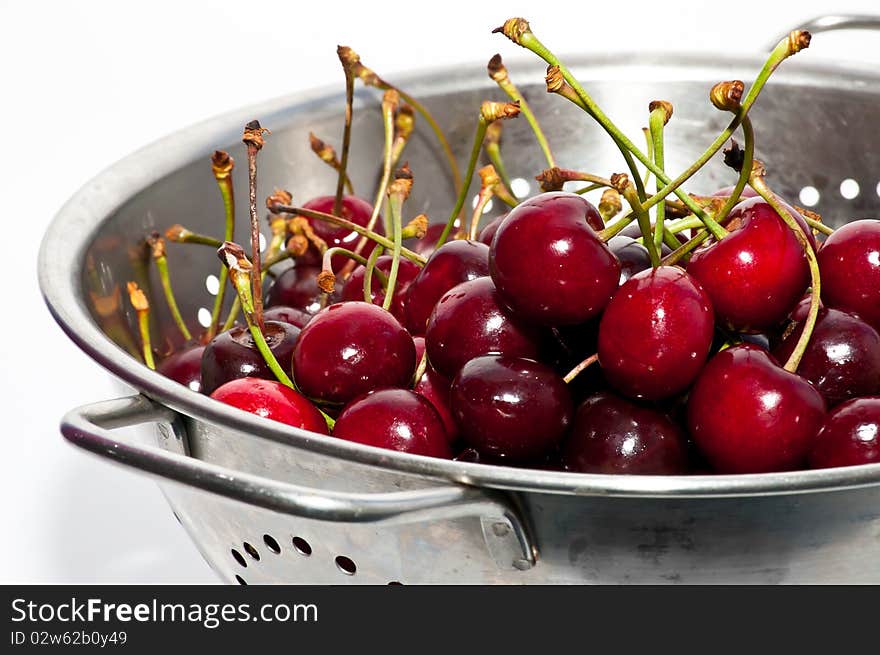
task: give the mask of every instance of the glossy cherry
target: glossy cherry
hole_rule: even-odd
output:
[[[866,219],[852,222],[840,227],[826,239],[818,254],[822,285],[822,298],[828,306],[855,312],[880,331],[880,220]]]
[[[329,434],[325,420],[316,407],[302,395],[277,381],[250,377],[245,377],[228,382],[218,388],[211,393],[212,398],[254,414],[299,428],[323,434]]]
[[[669,397],[686,390],[699,373],[712,345],[714,326],[714,315],[711,302],[699,284],[679,267],[664,266],[636,274],[619,289],[606,309],[600,321],[598,343],[599,361],[610,385],[627,396],[655,400]]]
[[[492,241],[497,230],[509,213],[505,212],[495,218],[483,227],[479,232],[477,240],[482,243],[488,246],[491,246]],[[601,227],[597,229],[602,229]]]
[[[451,381],[441,375],[428,363],[426,369],[413,388],[415,392],[424,397],[430,402],[443,422],[450,444],[457,440],[459,430],[451,411]],[[416,349],[416,362],[420,362],[425,350],[424,337],[413,337]]]
[[[338,246],[343,248],[354,249],[362,236],[346,228],[334,225],[322,220],[307,218],[317,236],[324,240],[329,248]],[[356,196],[346,195],[342,198],[341,217],[360,226],[366,226],[369,222],[373,209],[370,203]],[[333,215],[335,196],[321,196],[312,199],[303,204],[303,208]],[[347,263],[348,259],[340,254],[332,258],[332,266],[334,271],[338,271]],[[383,235],[383,222],[380,215],[372,231]],[[368,256],[375,246],[374,242],[368,240],[361,254]]]
[[[319,267],[301,266],[289,267],[281,272],[268,289],[265,299],[265,306],[269,308],[280,305],[302,310],[311,314],[317,313],[321,308],[321,297],[323,293],[317,284],[317,277],[321,270]]]
[[[821,308],[810,341],[797,369],[799,375],[814,383],[825,398],[830,407],[852,398],[880,393],[880,336],[874,328],[856,316],[836,309]],[[779,362],[787,361],[803,331],[803,324],[799,324],[772,352]]]
[[[512,210],[499,227],[492,242],[489,259],[491,275],[500,295],[516,314],[531,322],[551,326],[578,324],[597,316],[605,307],[618,286],[621,264],[588,222],[599,217],[598,209],[578,194],[553,192],[538,195],[525,201]]]
[[[466,363],[452,382],[452,410],[460,429],[463,440],[482,455],[517,462],[523,462],[541,457],[556,446],[562,439],[570,423],[572,411],[572,401],[566,384],[553,370],[541,363],[523,358],[491,355],[476,358]]]
[[[607,244],[612,253],[616,256],[620,264],[619,286],[621,285],[637,273],[651,268],[650,258],[647,249],[630,237],[618,235],[610,239]]]
[[[808,458],[810,468],[825,468],[875,463],[880,462],[880,397],[868,397],[850,400],[838,406],[828,414],[814,442]]]
[[[255,344],[248,328],[240,326],[219,334],[208,344],[203,353],[201,363],[202,392],[210,395],[218,388],[231,380],[248,377],[276,380],[275,376],[266,364],[264,359]],[[264,335],[271,351],[282,367],[288,368],[300,332],[299,329],[288,323],[265,321]]]
[[[641,474],[672,475],[686,473],[688,456],[686,440],[681,430],[666,414],[606,392],[600,392],[584,400],[577,408],[571,428],[562,449],[565,470],[587,473]]]
[[[813,385],[800,376],[787,372],[765,350],[750,344],[743,344],[723,350],[710,360],[692,388],[687,404],[687,421],[691,436],[704,457],[718,473],[755,473],[792,470],[803,466],[825,416],[826,405],[823,397]]]
[[[332,305],[318,313],[301,332],[293,353],[293,373],[298,386],[305,395],[318,402],[343,404],[371,390],[387,387],[407,387],[411,381],[415,367],[415,347],[409,334],[391,314],[380,307],[363,302],[347,302]]]
[[[452,457],[443,423],[430,403],[419,394],[403,389],[383,389],[366,394],[350,402],[342,411],[336,421],[333,431],[335,437],[364,444],[414,454],[445,458]]]
[[[195,345],[181,349],[162,360],[156,369],[159,373],[197,392],[201,391],[201,364],[203,353],[205,349],[205,345]]]
[[[482,277],[458,285],[445,294],[438,303],[428,323],[425,340],[429,361],[444,376],[451,379],[469,361],[475,357],[487,354],[500,354],[516,357],[538,358],[541,352],[542,334],[539,329],[516,318],[515,314],[504,306],[491,278]]]
[[[290,324],[300,329],[302,329],[311,319],[314,315],[304,310],[282,305],[276,305],[264,310],[263,316],[265,321],[276,321]]]
[[[393,298],[389,310],[402,324],[405,319],[404,304],[407,290],[412,282],[421,271],[420,267],[408,260],[402,258],[399,263],[397,281]],[[367,269],[363,266],[357,266],[341,289],[341,301],[364,301],[363,287]],[[373,304],[381,306],[385,298],[385,294],[379,279],[374,274],[371,284],[371,295]],[[393,256],[384,255],[377,258],[376,268],[387,276],[390,271],[393,261]]]
[[[414,335],[424,335],[427,322],[436,304],[445,293],[457,285],[489,274],[489,248],[481,243],[465,240],[455,240],[446,243],[431,256],[415,280],[410,284],[405,301],[406,327]]]
[[[811,279],[805,253],[796,236],[770,205],[760,198],[752,198],[741,202],[732,211],[726,226],[731,233],[721,240],[696,250],[687,266],[688,272],[699,281],[711,299],[719,322],[731,329],[744,332],[768,330],[782,322],[803,295]],[[789,206],[788,211],[802,223],[804,218]],[[806,227],[802,227],[811,239],[813,234]]]

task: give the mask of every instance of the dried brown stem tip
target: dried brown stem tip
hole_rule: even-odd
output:
[[[568,181],[561,171],[559,167],[547,168],[534,178],[539,182],[541,190],[545,192],[552,191],[558,191],[562,190],[564,183]]]
[[[285,190],[276,188],[273,193],[266,198],[266,207],[271,212],[276,205],[288,205],[292,204],[292,194]]]
[[[664,125],[667,125],[673,114],[673,106],[670,102],[663,100],[654,100],[649,103],[649,112],[653,113],[657,109],[662,109],[664,116]]]
[[[127,289],[132,307],[138,312],[148,311],[150,307],[149,303],[143,291],[141,290],[136,282],[131,281],[127,283]]]
[[[335,290],[336,282],[336,276],[332,271],[322,270],[317,276],[316,281],[319,288],[326,293],[331,293]]]
[[[408,139],[414,129],[415,122],[414,109],[409,105],[405,103],[401,105],[395,118],[395,127],[396,137],[404,140]]]
[[[413,238],[420,239],[424,237],[427,232],[429,220],[426,214],[420,214],[414,218],[404,227],[404,232],[409,231]]]
[[[738,79],[731,81],[726,81],[715,84],[710,91],[709,98],[713,105],[720,110],[733,112],[739,109],[744,92],[744,83]]]
[[[404,200],[408,198],[412,188],[413,182],[413,175],[407,163],[404,163],[402,167],[396,170],[394,174],[394,180],[388,185],[387,196],[399,195]]]
[[[627,174],[623,173],[616,173],[611,175],[610,180],[612,187],[621,194],[625,194],[631,183]]]
[[[492,188],[500,184],[500,178],[495,168],[491,163],[478,170],[478,174],[481,180],[481,187],[485,189]]]
[[[547,88],[547,92],[555,93],[559,93],[567,84],[559,66],[553,65],[548,67],[545,79]]]
[[[766,168],[763,162],[759,159],[755,158],[752,163],[752,168],[750,176],[750,179],[763,178],[766,174]]]
[[[744,151],[735,140],[731,140],[731,145],[723,150],[724,159],[723,160],[726,165],[738,172],[740,172],[744,164],[745,157],[745,153]]]
[[[339,164],[335,149],[324,141],[317,137],[314,133],[310,132],[309,135],[309,141],[311,150],[323,161],[334,166]]]
[[[495,121],[487,126],[485,141],[488,144],[500,144],[503,126],[502,121]]]
[[[165,237],[172,242],[185,242],[188,236],[193,234],[191,231],[179,224],[175,224],[166,229]]]
[[[303,234],[296,234],[289,239],[286,246],[287,249],[294,258],[304,255],[308,251],[309,241]]]
[[[492,33],[501,33],[517,45],[522,45],[522,37],[527,33],[531,32],[529,23],[526,19],[519,17],[514,17],[505,21],[503,25],[493,30]]]
[[[234,167],[234,159],[225,151],[216,150],[213,154],[211,159],[212,171],[217,180],[225,179],[229,177]]]
[[[490,78],[499,83],[504,82],[509,79],[508,71],[504,65],[500,54],[495,54],[488,63],[487,67],[487,71]]]
[[[253,120],[245,125],[242,141],[249,146],[259,150],[263,147],[264,144],[263,133],[272,133],[266,128],[262,128],[258,120]]]
[[[223,264],[232,271],[250,273],[253,267],[251,263],[247,258],[243,249],[237,243],[226,241],[217,251],[218,257]]]
[[[400,103],[400,95],[397,90],[392,88],[393,89],[387,89],[383,94],[383,105],[391,107],[392,111],[396,111]]]
[[[486,101],[482,103],[480,112],[482,118],[487,124],[499,120],[505,120],[518,116],[521,110],[519,101],[507,102],[498,102]]]
[[[164,258],[166,255],[166,251],[165,242],[158,231],[154,231],[145,239],[150,247],[152,256],[155,259]]]
[[[788,37],[788,47],[790,56],[800,51],[809,47],[811,40],[811,33],[805,30],[795,30],[790,33]]]
[[[344,68],[354,76],[362,80],[365,85],[377,87],[385,84],[376,74],[376,73],[364,65],[362,63],[359,55],[348,46],[337,46],[337,54]]]
[[[622,209],[622,201],[619,193],[616,189],[608,188],[603,193],[599,201],[598,210],[603,217],[607,216],[612,217],[619,213]]]

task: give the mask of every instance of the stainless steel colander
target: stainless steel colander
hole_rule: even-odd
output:
[[[61,431],[70,442],[117,462],[157,476],[173,510],[214,570],[226,581],[303,583],[822,582],[880,582],[880,465],[760,475],[686,476],[608,476],[520,469],[432,459],[376,449],[286,427],[223,405],[151,372],[133,356],[133,319],[119,293],[129,278],[158,291],[140,241],[146,231],[179,222],[201,232],[217,233],[223,210],[207,160],[213,148],[224,147],[244,162],[239,138],[244,122],[256,117],[273,132],[260,160],[260,198],[277,186],[291,189],[300,201],[333,188],[333,173],[316,164],[307,146],[307,132],[331,133],[339,128],[343,103],[340,93],[316,93],[275,100],[198,125],[136,153],[99,175],[66,204],[46,235],[40,255],[40,285],[51,312],[71,339],[103,366],[141,393],[80,408],[65,416]],[[809,51],[784,64],[753,109],[759,156],[767,162],[772,186],[791,200],[810,205],[832,225],[877,214],[880,171],[880,75],[871,67],[811,64]],[[752,57],[636,56],[568,59],[603,108],[631,134],[638,135],[649,101],[661,97],[675,104],[675,116],[667,131],[667,167],[673,172],[686,166],[725,125],[729,117],[711,108],[706,93],[716,80],[753,78],[762,61]],[[531,60],[510,66],[542,121],[560,162],[602,174],[621,170],[622,162],[604,134],[577,109],[543,91],[543,67]],[[467,152],[480,101],[496,94],[480,65],[401,80],[401,85],[432,107],[457,152]],[[442,219],[453,198],[442,161],[428,133],[421,130],[406,152],[417,181],[408,206]],[[174,282],[188,316],[212,305],[206,279],[218,269],[214,250],[170,245]],[[382,134],[375,96],[365,91],[356,97],[352,174],[361,190],[374,185]],[[510,173],[534,191],[533,175],[541,168],[540,156],[524,121],[508,123],[503,147]],[[732,182],[731,172],[714,161],[687,188],[705,192]],[[153,444],[131,440],[132,426],[155,424]],[[161,299],[153,303],[160,333],[172,334]],[[241,165],[234,180],[239,189],[247,188]]]

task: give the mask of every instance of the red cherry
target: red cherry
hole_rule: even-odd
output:
[[[679,267],[664,266],[636,274],[619,289],[609,304],[600,321],[598,344],[599,361],[610,385],[627,396],[656,400],[672,396],[688,388],[702,368],[712,344],[714,328],[714,316],[711,302],[699,284]]]
[[[392,302],[389,310],[402,324],[404,320],[404,301],[408,287],[420,272],[421,268],[409,260],[401,259],[399,264],[397,281]],[[363,266],[357,266],[342,288],[341,297],[342,301],[364,301],[363,287],[367,269]],[[371,284],[371,295],[373,304],[381,306],[385,298],[385,294],[379,279],[374,274]],[[388,276],[393,262],[393,256],[384,255],[377,258],[376,268]]]
[[[868,397],[850,400],[838,406],[828,414],[816,438],[809,456],[810,468],[825,468],[875,463],[880,462],[880,397]]]
[[[444,376],[451,378],[470,360],[478,356],[493,353],[515,357],[538,358],[541,348],[541,335],[537,328],[519,321],[512,312],[503,305],[491,278],[483,277],[458,285],[445,294],[438,303],[428,323],[425,340],[429,361]]]
[[[412,390],[426,398],[432,405],[444,424],[450,444],[455,442],[458,436],[458,427],[451,413],[451,382],[440,374],[428,363],[424,372]],[[416,361],[420,362],[425,350],[424,337],[413,337],[416,349]]]
[[[197,392],[201,392],[201,361],[206,346],[196,345],[179,350],[161,361],[157,368],[159,373]]]
[[[329,434],[325,420],[316,407],[309,402],[304,396],[277,381],[258,378],[247,377],[229,381],[211,393],[212,398],[254,414],[306,430],[323,434]]]
[[[321,220],[307,218],[316,235],[326,242],[328,248],[339,246],[345,248],[354,249],[362,236],[343,227],[337,226]],[[341,217],[360,226],[367,226],[373,210],[371,203],[355,196],[347,195],[342,198]],[[321,196],[310,200],[303,204],[303,208],[333,215],[335,196]],[[333,257],[331,263],[334,271],[340,270],[349,260],[341,254]],[[372,241],[368,240],[361,254],[366,257],[371,253],[375,245]],[[379,234],[384,234],[381,215],[374,226],[373,231]]]
[[[620,269],[618,260],[589,224],[591,218],[601,220],[595,207],[580,195],[562,192],[541,193],[512,209],[497,231],[491,245],[489,258],[491,274],[499,293],[512,309],[528,321],[550,326],[582,323],[601,313],[619,284]]]
[[[618,235],[610,239],[607,244],[612,253],[616,256],[620,264],[619,286],[624,283],[637,273],[651,268],[650,257],[647,249],[632,238]]]
[[[383,389],[366,394],[352,401],[343,409],[335,423],[333,433],[335,437],[368,445],[414,454],[445,458],[452,457],[443,423],[430,403],[420,395],[406,389]]]
[[[280,305],[276,305],[265,309],[263,315],[265,321],[274,321],[291,324],[301,330],[310,321],[313,315],[301,309]]]
[[[688,458],[686,440],[681,430],[667,415],[606,392],[600,392],[588,398],[577,408],[571,430],[562,448],[564,465],[567,470],[586,473],[597,473],[673,475],[686,473]]]
[[[304,311],[310,314],[318,312],[321,308],[321,297],[323,293],[317,284],[317,277],[321,270],[319,267],[295,266],[282,271],[267,290],[265,301],[266,307],[285,306]]]
[[[796,237],[771,206],[759,197],[740,202],[732,211],[726,225],[731,233],[721,240],[696,250],[687,266],[688,272],[699,281],[711,299],[719,322],[731,329],[744,332],[758,332],[767,330],[782,322],[801,298],[810,281],[810,274],[805,254]],[[789,206],[788,211],[801,223],[804,219]],[[804,231],[812,237],[811,231],[804,227]]]
[[[818,260],[821,273],[822,298],[828,306],[855,312],[880,331],[880,220],[865,219],[849,223],[838,229],[826,239],[818,254]]]
[[[806,350],[796,372],[813,383],[823,395],[830,407],[851,398],[880,393],[880,336],[874,328],[854,315],[834,309],[822,308],[819,312],[818,318]],[[799,324],[772,352],[778,361],[785,362],[790,357],[803,331],[803,325]]]
[[[332,305],[318,313],[301,332],[293,353],[293,371],[297,384],[303,393],[318,402],[335,403],[346,403],[368,391],[385,387],[405,387],[409,385],[415,369],[415,347],[409,334],[390,313],[377,306],[363,302],[347,302]]]
[[[477,240],[490,247],[495,234],[503,221],[507,217],[508,213],[506,212],[495,218],[480,230]]]
[[[475,358],[466,364],[452,382],[452,409],[464,441],[484,456],[502,458],[520,462],[540,457],[555,447],[563,437],[571,419],[572,401],[566,384],[551,368],[529,359],[492,355]]]
[[[408,289],[405,302],[406,326],[413,335],[423,335],[430,315],[440,298],[448,291],[457,285],[490,274],[488,261],[489,247],[479,243],[465,240],[455,240],[446,243],[433,254]]]
[[[413,239],[411,244],[410,249],[422,256],[428,258],[436,251],[436,244],[445,228],[445,223],[429,225],[424,236],[419,239]]]
[[[767,352],[752,344],[742,344],[722,351],[710,360],[692,388],[687,407],[687,419],[690,433],[698,448],[715,470],[724,473],[754,473],[791,470],[803,466],[825,416],[825,401],[817,389],[804,379],[781,368]]]
[[[202,356],[201,365],[202,392],[210,395],[219,387],[232,380],[247,377],[275,380],[275,376],[269,368],[258,349],[248,328],[240,326],[216,335],[205,349]],[[264,336],[271,351],[282,367],[288,368],[300,330],[287,323],[266,321],[264,325]]]

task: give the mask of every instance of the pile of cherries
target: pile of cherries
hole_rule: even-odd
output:
[[[386,280],[396,259],[389,248],[373,262],[372,304],[364,301],[365,265],[352,266],[329,293],[319,285],[321,254],[312,243],[268,284],[259,323],[268,346],[294,385],[279,380],[255,344],[253,330],[242,324],[168,356],[157,367],[161,373],[222,402],[311,432],[408,453],[484,463],[592,473],[653,474],[754,473],[880,462],[880,220],[856,220],[818,239],[800,211],[781,205],[797,221],[821,271],[821,310],[795,372],[783,368],[803,333],[810,306],[811,273],[803,241],[765,198],[746,193],[725,218],[725,238],[710,237],[674,265],[652,265],[639,231],[602,240],[607,223],[591,202],[576,193],[549,191],[525,199],[470,238],[459,229],[437,248],[440,229],[433,229],[411,248],[427,257],[423,266],[397,255],[396,284],[388,310],[382,308]],[[344,220],[367,227],[374,212],[371,202],[346,194],[337,204],[333,195],[312,199],[302,207],[331,215],[338,203]],[[356,242],[360,234],[309,215],[301,215],[327,248]],[[349,260],[334,254],[333,271],[344,270]],[[371,240],[361,254],[367,259],[375,244]]]

